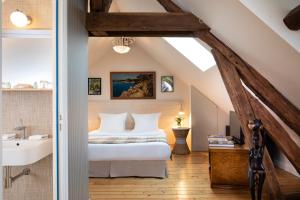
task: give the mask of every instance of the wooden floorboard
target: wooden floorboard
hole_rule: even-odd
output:
[[[91,178],[89,182],[90,200],[104,199],[196,199],[202,199],[207,200],[211,199],[220,200],[249,200],[250,196],[247,188],[241,189],[224,189],[218,188],[214,189],[210,188],[210,183],[208,169],[208,154],[203,152],[199,153],[195,153],[185,156],[173,155],[173,160],[168,162],[168,170],[169,178],[164,179],[146,178],[116,178],[112,179],[106,178]]]

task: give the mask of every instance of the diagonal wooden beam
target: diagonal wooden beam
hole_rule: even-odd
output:
[[[288,159],[292,164],[294,166],[298,173],[300,173],[300,149],[298,146],[289,135],[287,132],[280,124],[263,105],[254,97],[247,91],[248,98],[250,101],[251,107],[252,107],[257,118],[262,120],[263,123],[265,128],[268,132],[268,134],[273,140],[281,151],[285,154]]]
[[[170,0],[157,0],[164,8],[167,12],[185,12],[182,9]]]
[[[195,34],[195,35],[208,44],[208,45],[222,53],[237,69],[243,81],[259,99],[278,115],[282,120],[300,136],[300,110],[295,106],[284,96],[265,78],[258,72],[241,58],[232,50],[217,38],[213,34],[209,32],[199,32]]]
[[[251,135],[252,135],[251,131],[248,127],[249,121],[255,119],[255,116],[252,109],[251,105],[250,105],[248,100],[247,95],[241,83],[240,78],[238,73],[232,64],[217,50],[212,49],[212,52],[215,59],[221,75],[226,88],[230,97],[231,101],[240,121],[244,134],[245,132],[246,144],[250,147],[252,143]]]
[[[253,110],[249,102],[247,94],[241,82],[240,77],[235,67],[219,50],[213,49],[212,52],[217,64],[223,80],[235,110],[240,121],[243,132],[245,136],[246,142],[251,147],[251,139],[252,135],[251,131],[248,127],[249,120],[253,120],[255,117]],[[264,163],[265,171],[267,175],[266,177],[269,185],[270,192],[274,199],[283,199],[276,173],[275,168],[272,161],[267,149],[265,149],[264,154]]]
[[[112,0],[90,0],[90,8],[91,12],[108,12],[112,2]]]
[[[90,31],[89,34],[90,37],[120,37],[124,36],[131,37],[194,37],[194,32],[190,31],[122,31],[124,32],[116,31],[110,31],[102,32]]]
[[[221,41],[210,32],[206,31],[195,33],[195,36],[199,38],[205,42],[213,48],[217,49],[232,63],[233,63],[238,70],[244,82],[255,94],[257,96],[271,109],[291,128],[300,136],[300,110],[294,105],[274,87],[271,83],[252,67],[241,58],[230,48]],[[175,4],[170,0],[165,0],[160,2],[168,11],[173,12],[177,12],[180,10],[173,6],[169,6]],[[293,14],[293,15],[298,14],[299,6],[294,9]]]
[[[209,28],[206,24],[199,22],[199,19],[195,16],[189,13],[103,13],[97,12],[99,13],[88,13],[86,19],[86,28],[89,32],[100,33],[107,32],[108,34],[111,32],[118,32],[121,34],[125,32],[130,32],[153,33],[159,34],[161,32],[184,32],[182,33],[209,30]]]

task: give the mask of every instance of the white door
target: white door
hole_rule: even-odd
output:
[[[59,0],[57,11],[58,15],[57,35],[58,35],[57,51],[58,79],[58,113],[59,121],[58,125],[59,131],[58,137],[59,161],[58,165],[59,167],[59,193],[58,195],[60,200],[83,200],[88,199],[88,176],[87,145],[87,134],[88,130],[87,125],[88,121],[87,116],[87,112],[88,66],[87,55],[88,36],[85,25],[86,2],[81,0]]]

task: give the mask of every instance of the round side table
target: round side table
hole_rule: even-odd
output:
[[[174,147],[172,151],[173,154],[182,155],[189,154],[190,152],[189,148],[186,141],[187,136],[189,132],[190,128],[186,127],[181,127],[177,128],[174,128],[172,129],[175,137],[176,138],[176,142]]]

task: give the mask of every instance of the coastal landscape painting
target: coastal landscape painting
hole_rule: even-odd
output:
[[[111,99],[155,99],[156,97],[156,90],[155,88],[156,76],[155,72],[111,72]]]

